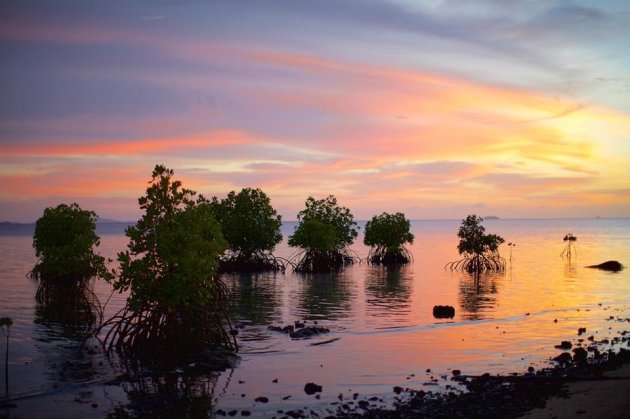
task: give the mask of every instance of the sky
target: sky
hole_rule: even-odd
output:
[[[630,217],[630,1],[483,0],[369,0],[89,1],[0,1],[0,221],[32,222],[41,216],[45,207],[74,202],[106,219],[135,220],[141,215],[136,199],[145,193],[153,167],[161,163],[174,170],[176,179],[207,197],[222,197],[247,186],[262,189],[285,220],[294,220],[309,195],[319,199],[332,194],[360,220],[384,212],[402,212],[412,219],[457,219],[473,213],[507,218]]]

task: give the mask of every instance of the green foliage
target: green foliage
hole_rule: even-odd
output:
[[[113,283],[114,289],[121,292],[129,290],[127,305],[123,312],[106,323],[114,326],[105,341],[113,337],[109,344],[124,352],[155,352],[158,347],[167,356],[190,349],[197,351],[208,345],[218,345],[232,346],[223,325],[227,320],[224,314],[225,286],[216,275],[219,256],[228,248],[210,204],[202,197],[195,199],[196,192],[181,187],[181,182],[172,179],[174,171],[158,164],[153,171],[151,185],[139,200],[140,207],[146,212],[135,226],[128,227],[126,233],[130,240],[127,251],[119,253],[120,274]]]
[[[492,253],[497,251],[499,247],[504,241],[503,237],[493,234],[485,234],[485,227],[482,226],[483,218],[475,215],[469,215],[463,220],[458,233],[460,240],[458,247],[459,253],[463,255],[480,255]]]
[[[485,229],[481,224],[483,218],[473,215],[469,215],[463,220],[458,233],[460,240],[458,247],[459,254],[464,256],[464,259],[446,265],[452,269],[462,269],[472,273],[476,273],[484,271],[503,271],[505,268],[505,260],[500,256],[498,251],[499,247],[504,241],[503,237],[493,234],[485,234]]]
[[[358,233],[353,216],[348,208],[339,206],[335,197],[330,194],[327,198],[319,200],[309,197],[305,203],[305,209],[299,212],[297,217],[300,222],[296,228],[293,235],[289,237],[288,244],[293,247],[299,247],[303,249],[303,254],[295,269],[299,272],[328,272],[353,263],[354,259],[348,252],[348,247],[352,244]]]
[[[244,188],[237,195],[233,190],[221,202],[214,196],[211,204],[215,215],[221,226],[223,234],[229,246],[229,254],[222,259],[222,270],[253,270],[253,271],[282,269],[281,265],[269,254],[282,239],[280,228],[282,223],[281,217],[271,205],[270,201],[266,194],[260,189]]]
[[[78,204],[74,203],[69,206],[65,204],[61,204],[54,208],[46,208],[42,217],[37,220],[33,240],[33,245],[38,261],[29,275],[34,279],[40,281],[49,281],[71,285],[93,277],[111,278],[111,274],[105,267],[104,258],[94,253],[93,248],[99,245],[100,240],[95,231],[97,216],[95,212],[81,209]]]
[[[353,216],[348,208],[338,206],[336,198],[330,194],[327,198],[319,200],[309,197],[305,203],[305,209],[299,212],[297,217],[300,222],[293,235],[289,237],[288,244],[293,247],[300,247],[307,250],[328,251],[340,250],[352,244],[358,233]],[[316,232],[317,228],[324,231],[320,233]]]
[[[375,216],[366,223],[365,229],[364,244],[372,247],[368,260],[371,263],[397,264],[410,262],[410,254],[404,247],[405,243],[413,243],[414,236],[410,231],[410,223],[403,213],[390,214],[385,212],[380,215]]]

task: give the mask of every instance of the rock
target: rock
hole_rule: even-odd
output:
[[[582,334],[586,333],[586,328],[582,327],[578,329],[578,336],[581,336]]]
[[[255,399],[256,402],[264,403],[268,403],[269,401],[269,399],[267,397],[261,396]]]
[[[433,307],[433,316],[436,318],[453,318],[455,315],[455,310],[453,306],[449,306],[447,305],[443,306],[439,305],[437,305]]]
[[[573,361],[577,364],[582,365],[586,363],[587,361],[588,351],[583,348],[579,347],[574,349]]]
[[[322,386],[318,385],[314,383],[307,383],[304,388],[304,390],[307,395],[311,395],[322,391],[323,390]]]
[[[616,261],[607,261],[600,264],[596,265],[585,266],[588,268],[591,268],[615,272],[621,271],[624,267],[620,262]]]
[[[454,376],[458,376],[461,375],[461,370],[457,369],[456,369],[452,371],[452,375]]]
[[[394,386],[393,389],[394,393],[397,394],[401,394],[401,393],[403,390],[403,388],[399,386]]]
[[[294,339],[298,339],[305,338],[329,332],[329,329],[323,327],[313,326],[307,326],[309,327],[304,327],[296,331],[290,333],[290,337]]]
[[[359,407],[363,409],[367,409],[369,406],[369,402],[365,400],[360,400],[358,403]]]
[[[560,349],[566,350],[572,348],[572,346],[571,342],[567,341],[562,341],[560,345],[555,345],[555,348]]]
[[[557,362],[562,364],[566,364],[571,363],[572,359],[571,354],[567,352],[564,352],[559,355],[553,358],[553,360]]]

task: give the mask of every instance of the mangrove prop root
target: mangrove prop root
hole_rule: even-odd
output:
[[[278,258],[269,253],[259,252],[252,254],[246,254],[239,252],[232,252],[223,256],[220,260],[220,264],[219,271],[224,273],[245,272],[251,273],[260,272],[280,272],[284,273],[286,269],[285,259]]]
[[[294,271],[298,273],[315,273],[336,272],[343,268],[360,262],[360,258],[346,249],[331,251],[317,251],[309,250],[298,253],[292,260],[294,263]]]
[[[228,294],[227,286],[218,280],[215,284],[220,290],[211,302],[200,308],[185,308],[179,312],[165,308],[154,303],[147,303],[135,311],[126,306],[120,310],[97,329],[94,333],[110,356],[115,351],[123,360],[148,365],[166,365],[179,363],[210,356],[211,350],[222,348],[235,352],[238,348],[236,337],[231,335],[226,329],[231,330],[231,325],[223,306]]]
[[[413,261],[413,255],[406,248],[402,247],[395,250],[391,250],[383,246],[379,246],[371,249],[367,258],[367,263],[379,265],[402,265],[407,264]]]
[[[506,263],[503,257],[496,255],[476,255],[471,257],[467,257],[454,262],[450,262],[445,265],[445,269],[464,271],[471,273],[488,272],[503,272],[505,269]]]

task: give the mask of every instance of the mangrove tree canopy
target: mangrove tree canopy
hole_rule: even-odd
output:
[[[312,197],[307,198],[304,209],[297,214],[299,223],[294,232],[289,238],[288,244],[293,247],[300,247],[303,251],[296,266],[296,272],[327,272],[334,271],[342,267],[353,263],[355,258],[350,255],[348,248],[358,235],[357,225],[352,214],[348,208],[339,206],[336,199],[332,194],[324,199],[317,200]]]
[[[505,268],[505,261],[499,254],[498,248],[504,241],[503,237],[493,234],[485,234],[485,227],[481,224],[484,218],[474,215],[468,215],[462,222],[458,232],[459,241],[458,248],[459,253],[464,258],[446,265],[452,269],[461,269],[472,273],[476,273],[484,271],[503,271]]]
[[[403,245],[407,243],[413,244],[414,236],[410,231],[410,221],[401,213],[390,214],[385,212],[380,215],[376,215],[366,223],[365,227],[364,244],[368,246],[372,247],[368,256],[368,262],[376,264],[403,264],[408,263],[411,259],[411,255]]]
[[[275,247],[282,239],[280,228],[282,224],[281,217],[272,206],[266,194],[261,189],[245,188],[238,193],[231,191],[226,198],[219,201],[215,196],[211,203],[215,216],[221,225],[223,234],[230,249],[221,261],[221,271],[252,271],[279,270],[284,268],[271,254]]]

